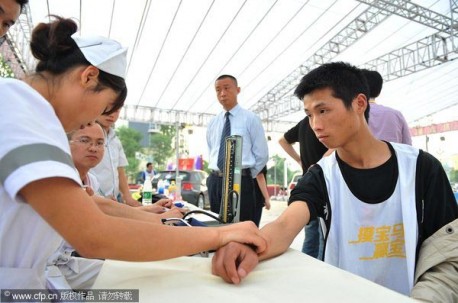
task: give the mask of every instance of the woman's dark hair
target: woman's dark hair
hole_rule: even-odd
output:
[[[77,24],[72,19],[68,19],[56,16],[52,16],[55,20],[49,23],[40,23],[33,29],[30,46],[33,55],[38,61],[36,68],[36,73],[47,72],[56,76],[61,75],[73,68],[79,66],[90,66],[91,64],[84,56],[75,42],[71,37],[78,29]],[[127,89],[125,81],[123,78],[107,73],[99,69],[98,84],[94,90],[97,92],[109,87],[119,94],[114,106],[102,114],[109,114],[121,108],[127,95]]]

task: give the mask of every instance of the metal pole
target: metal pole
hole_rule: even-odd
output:
[[[274,166],[274,186],[275,184],[274,189],[274,196],[277,196],[277,190],[276,192],[277,186],[276,188],[277,184],[276,169],[276,164],[278,163],[274,162],[275,163]]]
[[[181,200],[181,179],[179,176],[179,122],[177,119],[176,126],[176,138],[175,142],[176,154],[176,194],[175,196],[177,200]]]

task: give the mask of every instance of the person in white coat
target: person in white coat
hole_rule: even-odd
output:
[[[118,201],[131,206],[136,207],[141,205],[139,202],[132,198],[128,185],[128,181],[125,169],[128,163],[122,144],[115,131],[114,126],[119,117],[120,109],[112,113],[104,115],[97,118],[97,122],[101,125],[104,131],[106,141],[105,150],[102,161],[97,165],[91,169],[91,173],[96,176],[100,183],[100,188],[104,195],[109,195]]]
[[[127,50],[114,40],[101,37],[86,37],[75,34],[78,28],[74,20],[56,17],[49,23],[40,23],[32,32],[30,45],[32,53],[37,60],[36,72],[21,80],[0,78],[0,99],[2,103],[0,114],[0,200],[0,289],[45,289],[51,286],[47,282],[45,271],[48,259],[58,248],[64,239],[84,257],[134,261],[151,261],[183,256],[214,249],[233,241],[252,244],[262,251],[266,248],[266,242],[252,222],[246,222],[216,228],[204,227],[175,227],[128,219],[104,214],[82,187],[81,180],[73,165],[66,133],[92,123],[100,114],[114,112],[123,105],[127,92],[125,81],[126,59]]]
[[[90,196],[94,196],[94,200],[102,211],[106,214],[161,224],[161,218],[182,218],[181,208],[175,207],[170,199],[162,199],[151,205],[143,206],[134,208],[117,202],[110,199],[104,199],[98,180],[89,170],[95,166],[102,160],[104,152],[105,138],[102,128],[98,123],[91,123],[91,124],[67,134],[69,141],[72,158],[84,188]],[[48,259],[46,273],[48,284],[52,285],[54,289],[89,289],[98,275],[104,260],[83,258],[76,252],[73,247],[63,240],[61,245],[58,250]],[[166,207],[167,211],[163,211]]]

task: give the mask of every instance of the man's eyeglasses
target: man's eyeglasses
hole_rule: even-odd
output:
[[[100,149],[104,148],[104,145],[105,143],[103,139],[98,140],[94,142],[94,141],[87,137],[81,137],[75,140],[70,140],[70,143],[75,143],[79,144],[84,145],[88,148],[93,146],[98,149]]]

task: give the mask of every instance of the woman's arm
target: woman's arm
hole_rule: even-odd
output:
[[[30,206],[72,245],[83,256],[94,258],[101,258],[134,261],[148,261],[165,259],[194,254],[202,251],[213,250],[232,241],[257,245],[259,252],[266,250],[266,243],[253,222],[244,222],[215,228],[205,227],[178,227],[168,226],[132,219],[109,216],[103,213],[90,196],[75,182],[66,178],[54,177],[32,182],[25,186],[19,193]]]

